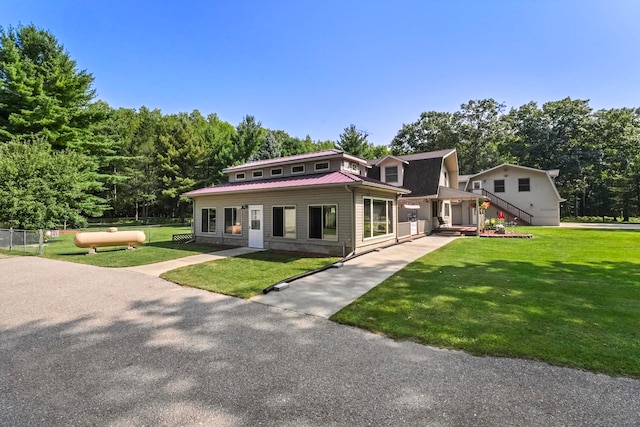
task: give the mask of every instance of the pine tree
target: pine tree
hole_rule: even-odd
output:
[[[263,160],[277,158],[282,156],[282,147],[281,143],[277,139],[273,132],[269,131],[265,136],[259,146],[257,151],[251,158],[252,161]]]
[[[34,134],[42,134],[54,149],[78,148],[85,144],[89,125],[94,118],[89,108],[91,101],[95,96],[95,92],[92,88],[93,76],[85,71],[78,71],[75,63],[52,34],[33,25],[29,25],[5,30],[0,28],[0,141],[8,141],[14,138]]]
[[[340,138],[337,144],[339,148],[345,152],[361,158],[370,158],[372,146],[368,141],[368,133],[365,131],[356,129],[355,125],[352,124],[344,129],[344,133],[340,134]]]
[[[262,127],[261,122],[255,120],[254,116],[246,115],[236,129],[236,132],[233,138],[234,148],[234,160],[239,164],[248,161],[256,152],[260,143],[263,138],[266,131]]]

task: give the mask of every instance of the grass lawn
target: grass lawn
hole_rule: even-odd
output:
[[[51,239],[46,245],[44,252],[44,257],[106,267],[126,267],[154,263],[187,256],[199,253],[216,251],[223,248],[209,245],[183,244],[172,244],[172,234],[189,233],[191,228],[182,226],[152,227],[143,227],[137,228],[125,228],[121,230],[139,230],[144,231],[147,237],[147,243],[139,246],[134,250],[126,250],[126,246],[98,248],[98,253],[94,255],[87,255],[89,249],[76,247],[73,242],[74,234],[64,234],[57,238]]]
[[[238,297],[247,298],[257,295],[266,287],[292,276],[322,267],[337,261],[340,258],[327,258],[309,257],[293,254],[264,251],[248,254],[243,256],[223,259],[206,263],[188,266],[167,272],[160,276],[165,279],[180,284]]]
[[[533,228],[526,229],[534,235],[534,239],[496,239],[470,238],[460,239],[414,262],[333,316],[332,320],[382,333],[392,337],[448,348],[460,349],[473,354],[538,359],[553,364],[579,368],[615,375],[640,377],[640,231]]]

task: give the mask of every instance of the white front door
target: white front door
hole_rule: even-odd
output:
[[[249,236],[248,247],[254,248],[263,249],[264,246],[263,241],[263,205],[248,205],[249,215]]]

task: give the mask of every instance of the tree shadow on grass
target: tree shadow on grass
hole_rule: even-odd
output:
[[[156,253],[160,261],[188,256],[194,254],[217,252],[221,250],[228,249],[228,247],[200,244],[180,244],[169,242],[154,242],[139,245],[133,250],[129,250],[126,245],[110,246],[97,248],[97,255],[104,254],[109,254],[114,257],[125,256],[143,257],[148,254],[149,249],[153,249]],[[64,257],[73,257],[82,259],[82,256],[89,254],[90,248],[77,248],[64,251],[53,252],[53,253],[45,251],[45,255],[52,257],[59,257],[64,260]],[[171,256],[161,255],[172,251],[179,251],[179,253]],[[143,263],[154,263],[153,256],[150,260],[147,260]]]
[[[233,248],[230,246],[224,246],[207,244],[197,243],[185,243],[183,244],[166,241],[146,243],[145,242],[144,246],[152,247],[156,248],[173,249],[184,251],[203,253],[213,252]]]

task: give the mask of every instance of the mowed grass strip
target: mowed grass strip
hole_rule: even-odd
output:
[[[242,298],[249,298],[259,294],[265,288],[284,279],[331,264],[339,260],[339,258],[329,257],[311,257],[295,254],[264,251],[249,254],[237,257],[231,257],[209,262],[184,267],[164,273],[161,277],[175,283]]]
[[[127,250],[127,246],[117,246],[98,248],[98,254],[88,255],[89,248],[77,248],[73,242],[75,234],[64,234],[47,242],[43,255],[49,258],[105,267],[127,267],[153,263],[175,259],[201,253],[213,252],[224,248],[210,245],[182,244],[176,244],[172,242],[173,234],[189,233],[191,228],[182,226],[121,228],[122,231],[142,231],[146,233],[147,243],[137,246],[135,250]]]
[[[554,228],[526,228],[535,235],[533,239],[494,239],[472,238],[460,239],[414,262],[333,316],[332,320],[386,334],[391,337],[442,347],[462,350],[474,354],[535,359],[558,365],[580,368],[615,375],[640,377],[640,231],[578,230]]]

